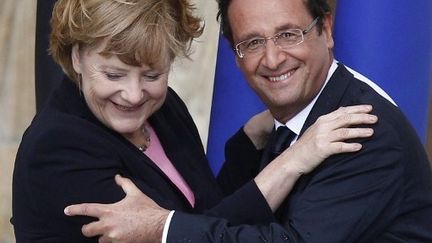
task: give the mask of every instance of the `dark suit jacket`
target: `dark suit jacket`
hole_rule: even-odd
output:
[[[185,197],[160,169],[152,161],[121,135],[109,129],[99,122],[89,110],[82,95],[71,81],[64,80],[43,109],[36,116],[23,136],[16,158],[13,179],[13,216],[11,220],[14,226],[17,242],[79,242],[86,241],[96,242],[97,238],[87,239],[81,235],[81,226],[95,219],[87,217],[68,217],[63,214],[64,207],[71,204],[86,202],[112,203],[122,199],[124,194],[120,187],[115,184],[114,175],[121,174],[132,179],[141,190],[163,207],[193,213],[212,208],[208,213],[220,217],[224,217],[233,222],[253,222],[268,218],[271,212],[265,205],[253,204],[250,208],[256,212],[255,207],[264,207],[263,213],[256,217],[245,209],[243,199],[259,193],[258,189],[252,186],[220,202],[222,193],[209,167],[198,132],[184,104],[173,90],[169,89],[164,105],[148,119],[158,135],[167,155],[195,194],[195,208],[191,207]]]
[[[373,112],[380,120],[373,126],[375,133],[371,139],[356,139],[364,146],[360,152],[335,155],[330,157],[311,173],[300,178],[289,196],[279,209],[279,224],[233,227],[225,221],[212,218],[203,218],[175,212],[168,236],[169,241],[174,241],[183,237],[198,242],[315,242],[323,243],[350,242],[432,242],[432,181],[431,170],[424,149],[415,132],[399,109],[383,98],[366,84],[355,78],[340,64],[318,99],[306,121],[301,133],[314,123],[319,116],[335,110],[339,107],[360,104],[373,104]],[[221,172],[220,180],[228,190],[232,191],[246,183],[258,172],[259,160],[250,156],[260,157],[241,130],[228,142],[226,150],[227,162]],[[185,220],[189,225],[181,225]]]

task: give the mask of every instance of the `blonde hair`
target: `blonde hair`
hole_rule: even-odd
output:
[[[186,0],[57,0],[52,13],[50,43],[49,51],[55,61],[61,66],[63,70],[73,81],[78,82],[79,76],[73,69],[71,56],[72,48],[77,43],[80,47],[94,47],[106,41],[106,45],[101,55],[117,55],[120,60],[128,65],[139,66],[143,64],[151,66],[172,61],[177,56],[189,57],[192,40],[202,34],[203,28],[201,19],[193,15],[194,6]]]

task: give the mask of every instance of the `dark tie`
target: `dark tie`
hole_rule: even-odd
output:
[[[263,155],[261,160],[260,169],[261,170],[269,163],[275,158],[282,153],[285,149],[289,147],[291,143],[296,136],[296,134],[290,130],[290,129],[285,126],[280,126],[270,137],[265,149],[264,150]]]

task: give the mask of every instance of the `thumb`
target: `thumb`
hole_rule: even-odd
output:
[[[123,177],[119,175],[116,175],[115,178],[116,184],[120,186],[124,192],[128,195],[134,195],[142,193],[130,179]]]

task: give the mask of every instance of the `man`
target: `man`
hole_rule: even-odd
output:
[[[119,205],[135,205],[139,202],[149,206],[139,208],[140,227],[130,230],[132,239],[159,240],[164,229],[164,238],[169,242],[432,242],[432,183],[431,170],[423,147],[413,130],[401,112],[381,90],[368,81],[359,81],[360,76],[333,59],[332,16],[325,0],[220,0],[219,5],[224,34],[235,48],[238,64],[251,86],[267,106],[276,120],[276,126],[286,126],[299,137],[320,115],[328,113],[342,106],[358,104],[371,104],[380,121],[374,128],[374,139],[362,141],[363,149],[356,153],[332,156],[311,173],[300,177],[289,197],[282,203],[276,215],[280,224],[252,226],[248,225],[232,226],[220,219],[185,214],[180,212],[171,213],[161,208],[144,196],[126,180],[116,178],[127,193],[126,199],[116,204],[98,208],[93,205],[75,206],[66,210],[68,215],[81,214],[109,218]],[[254,146],[246,146],[244,133],[240,131],[227,144],[227,160],[220,177],[227,190],[233,191],[255,176],[264,161],[257,160],[253,163],[240,159],[256,152]],[[82,227],[85,235],[96,235],[100,228],[90,225]],[[117,238],[116,231],[111,231],[111,235],[103,235],[104,239]],[[138,234],[149,234],[140,239]]]

